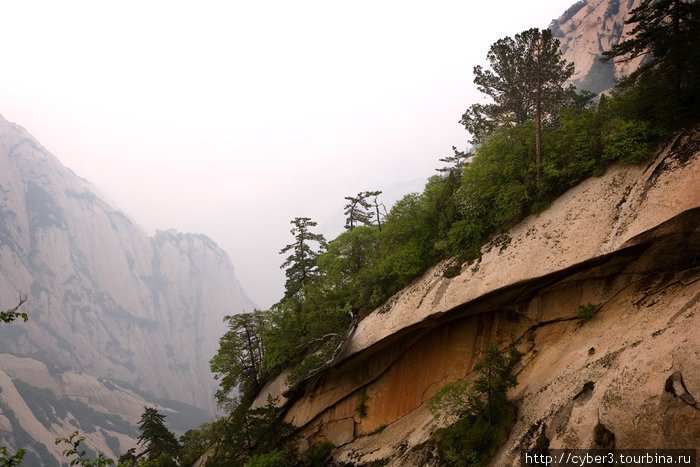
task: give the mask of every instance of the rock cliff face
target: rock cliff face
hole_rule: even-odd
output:
[[[700,420],[694,398],[700,397],[700,325],[700,184],[700,128],[678,135],[648,165],[618,165],[570,190],[538,216],[534,214],[483,248],[480,261],[462,265],[461,274],[451,279],[442,276],[447,264],[438,265],[360,323],[342,360],[314,386],[293,400],[280,399],[286,406],[286,420],[300,427],[306,444],[326,439],[341,447],[334,452],[335,460],[361,466],[385,458],[392,465],[439,465],[429,438],[437,423],[426,408],[426,401],[445,383],[469,377],[480,351],[491,340],[514,341],[526,355],[517,370],[518,385],[509,395],[519,403],[518,419],[493,465],[519,465],[519,449],[533,447],[537,438],[549,440],[551,448],[594,448],[594,428],[599,422],[615,434],[617,448],[694,447],[700,436]],[[283,376],[269,384],[258,398],[284,393]],[[585,322],[576,318],[579,305],[595,304],[596,316]],[[356,407],[364,398],[368,416],[360,418]]]
[[[632,27],[624,24],[629,12],[641,4],[641,0],[582,0],[575,3],[559,18],[553,21],[549,27],[560,41],[564,59],[576,65],[575,73],[572,77],[572,83],[579,87],[597,93],[613,88],[616,79],[628,75],[641,64],[642,56],[628,62],[603,64],[598,61],[602,53],[625,38]]]
[[[213,241],[202,235],[184,234],[169,230],[150,237],[125,215],[101,199],[91,185],[63,166],[23,129],[0,117],[0,308],[7,309],[15,305],[20,294],[29,295],[21,310],[29,314],[30,322],[0,326],[0,352],[40,361],[56,376],[68,372],[124,382],[155,397],[178,400],[213,412],[215,385],[207,363],[218,349],[218,339],[223,333],[222,320],[225,315],[251,309],[252,305],[236,280],[230,259]],[[55,389],[50,381],[34,381],[35,386]],[[0,358],[0,370],[5,371],[6,359]]]

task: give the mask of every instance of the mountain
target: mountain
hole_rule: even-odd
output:
[[[81,393],[95,390],[109,400],[107,385],[133,394],[139,390],[138,400],[175,400],[201,409],[206,415],[213,415],[215,384],[207,363],[217,350],[224,315],[254,308],[237,281],[229,256],[205,235],[160,231],[151,238],[125,214],[100,198],[95,187],[65,167],[22,128],[0,117],[0,310],[15,307],[21,294],[29,297],[20,310],[29,314],[29,321],[0,326],[0,355],[0,377],[22,379],[37,389],[50,389],[56,397],[75,397],[98,409],[112,409],[118,402],[95,404],[95,399]],[[22,366],[47,369],[26,378],[18,369],[16,357],[22,357]],[[3,389],[0,400],[5,406],[16,401]],[[124,407],[120,414],[134,421],[132,407]],[[0,439],[8,439],[1,431],[8,425],[0,422]],[[134,407],[140,414],[144,405]],[[40,373],[51,377],[36,377]]]
[[[571,80],[577,87],[597,93],[610,89],[615,85],[615,80],[627,75],[636,69],[643,60],[642,56],[627,62],[603,64],[598,60],[604,52],[619,42],[633,27],[624,24],[629,12],[641,4],[641,0],[580,0],[574,4],[560,17],[552,21],[549,27],[560,42],[563,58],[577,66]]]
[[[479,259],[462,263],[456,276],[447,273],[451,260],[441,262],[359,322],[340,358],[319,380],[289,392],[286,372],[269,382],[258,395],[253,407],[263,406],[270,395],[277,398],[286,421],[298,427],[302,447],[327,440],[337,446],[332,455],[338,465],[442,465],[431,436],[440,423],[428,410],[428,399],[447,383],[473,377],[473,368],[486,342],[516,342],[525,356],[515,369],[519,384],[508,395],[518,405],[518,414],[505,445],[501,447],[491,465],[520,465],[520,450],[546,445],[552,448],[608,448],[610,438],[617,449],[686,448],[694,446],[700,437],[696,398],[700,396],[700,361],[696,358],[700,339],[700,161],[700,126],[680,132],[645,165],[616,164],[600,177],[593,177],[568,191],[543,212],[532,215],[482,247]],[[596,310],[590,320],[578,317],[581,307]],[[596,433],[609,433],[605,444]]]

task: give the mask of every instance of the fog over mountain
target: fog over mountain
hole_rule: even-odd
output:
[[[131,384],[155,397],[179,400],[213,413],[215,384],[207,363],[218,347],[218,339],[223,333],[222,319],[225,315],[253,309],[253,305],[237,281],[232,264],[225,252],[206,236],[167,230],[150,237],[126,215],[99,197],[92,185],[65,167],[22,128],[0,117],[0,308],[7,309],[16,305],[19,295],[29,296],[21,310],[29,314],[29,323],[4,325],[0,330],[0,352],[35,359],[44,363],[57,375],[69,370]]]

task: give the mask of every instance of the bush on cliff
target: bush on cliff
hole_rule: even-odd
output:
[[[434,415],[445,421],[458,420],[448,427],[436,430],[435,435],[438,439],[441,450],[446,459],[457,466],[485,466],[501,444],[505,441],[516,414],[516,405],[507,399],[507,389],[516,385],[516,379],[512,372],[514,367],[523,355],[511,346],[507,353],[499,348],[499,343],[489,343],[483,351],[479,360],[473,370],[477,374],[474,380],[464,380],[449,384],[440,389],[429,401],[429,408]]]

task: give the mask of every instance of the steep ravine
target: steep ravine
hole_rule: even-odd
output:
[[[519,448],[533,446],[537,438],[550,440],[550,447],[593,447],[593,428],[599,421],[616,435],[616,447],[694,447],[700,436],[700,418],[694,405],[687,403],[700,396],[699,362],[700,256],[700,156],[697,128],[676,136],[648,165],[618,165],[572,189],[541,214],[527,218],[495,242],[483,248],[481,261],[462,265],[462,274],[450,280],[441,276],[446,264],[438,265],[391,300],[390,307],[377,310],[361,322],[344,357],[317,385],[291,400],[280,399],[286,406],[286,419],[300,428],[304,444],[326,439],[340,447],[333,453],[336,461],[358,465],[389,458],[391,465],[423,465],[437,462],[429,438],[436,425],[425,403],[444,383],[469,376],[472,367],[485,343],[492,340],[516,341],[526,355],[518,369],[518,386],[509,394],[518,402],[519,415],[508,440],[493,465],[517,464]],[[596,304],[597,314],[588,323],[574,318],[579,305]],[[285,391],[282,376],[262,392],[258,399]],[[362,392],[366,398],[367,416],[360,419],[356,409]],[[687,396],[668,390],[682,379]]]

